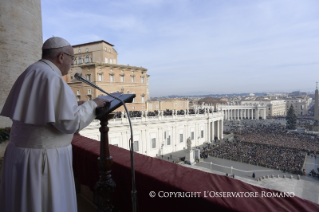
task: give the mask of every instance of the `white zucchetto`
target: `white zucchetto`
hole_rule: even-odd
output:
[[[67,46],[71,46],[69,42],[64,39],[60,37],[52,37],[48,39],[44,42],[42,49],[52,49],[61,48]]]

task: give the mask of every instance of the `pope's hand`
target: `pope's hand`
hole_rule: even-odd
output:
[[[78,101],[78,106],[82,105],[82,104],[86,102],[84,101]]]
[[[93,100],[97,105],[97,107],[104,107],[106,102],[110,102],[101,98],[96,98]]]

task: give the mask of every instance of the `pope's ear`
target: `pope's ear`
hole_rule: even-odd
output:
[[[58,54],[57,59],[58,57],[58,61],[59,63],[63,63],[63,61],[64,53],[62,52]]]

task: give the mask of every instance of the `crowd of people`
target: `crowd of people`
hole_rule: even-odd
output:
[[[142,111],[129,111],[130,117],[141,117],[142,115]],[[204,114],[205,112],[205,110],[203,109],[198,109],[198,111],[196,111],[193,109],[189,109],[188,112],[188,114],[196,114],[196,113],[200,114]],[[147,111],[147,116],[158,116],[159,112],[158,110],[153,110],[155,111]],[[170,116],[174,113],[172,112],[174,111],[170,110],[167,109],[163,111],[163,115],[166,116]],[[186,111],[184,110],[177,110],[176,113],[178,115],[185,115]],[[123,114],[121,113],[123,112],[115,112],[115,117],[113,118],[121,118]],[[211,113],[212,113],[212,109],[209,109],[208,112]]]
[[[218,157],[231,160],[239,161],[255,165],[265,166],[266,167],[286,171],[292,173],[298,174],[302,172],[302,168],[305,160],[305,153],[298,150],[282,147],[278,147],[270,145],[266,145],[255,143],[238,141],[234,142],[226,142],[222,145],[218,145],[211,150],[210,154],[215,157]]]
[[[319,137],[309,134],[304,134],[294,133],[287,131],[283,130],[284,128],[281,124],[276,124],[264,125],[260,124],[258,125],[249,127],[245,127],[242,129],[236,129],[233,131],[236,135],[236,140],[252,143],[264,144],[273,146],[280,147],[295,149],[309,153],[313,154],[319,151]]]
[[[256,165],[259,165],[274,169],[278,169],[284,171],[297,174],[304,174],[303,166],[305,161],[306,154],[312,154],[315,156],[319,149],[319,139],[316,135],[294,133],[285,130],[284,124],[285,120],[241,120],[240,122],[236,121],[229,121],[224,124],[227,126],[226,133],[234,133],[235,137],[234,142],[225,141],[225,143],[215,145],[208,151],[212,156],[239,161]],[[298,122],[301,126],[309,120],[301,120]]]

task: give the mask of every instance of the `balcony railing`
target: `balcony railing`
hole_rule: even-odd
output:
[[[136,182],[138,201],[138,208],[140,212],[145,211],[163,211],[167,212],[186,211],[259,211],[319,211],[319,205],[297,197],[266,197],[265,194],[280,194],[281,192],[254,186],[235,179],[219,175],[204,172],[140,154],[134,153],[135,160]],[[73,163],[74,175],[80,184],[87,186],[93,191],[95,184],[99,179],[99,169],[97,160],[100,152],[100,142],[77,135],[75,135],[72,143],[73,147]],[[130,156],[130,151],[111,145],[110,146],[110,153],[113,158],[112,177],[116,184],[115,191],[112,196],[112,202],[116,209],[123,211],[132,211],[131,192],[132,187],[131,183]],[[241,197],[227,197],[227,195],[238,195]]]

